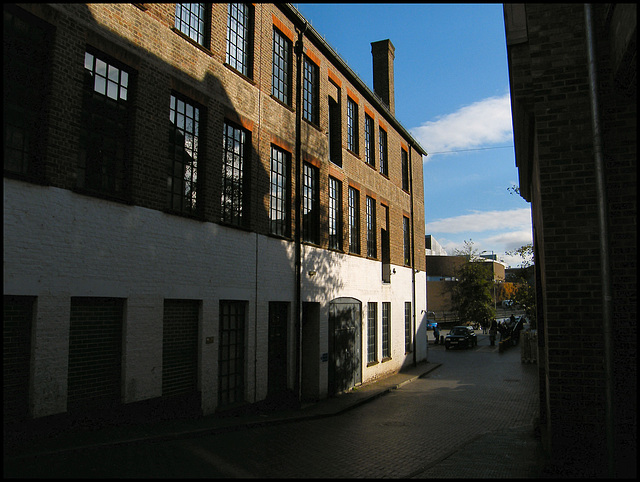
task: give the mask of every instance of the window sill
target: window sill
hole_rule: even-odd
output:
[[[282,101],[272,94],[269,96],[280,105],[288,110],[293,113],[295,112],[292,106],[289,105]]]
[[[209,56],[213,57],[213,53],[209,49],[195,41],[181,31],[175,27],[171,27],[171,30],[182,38],[190,43],[205,53]]]
[[[392,360],[392,358],[390,357],[384,357],[381,361],[381,363],[384,363]]]
[[[370,362],[368,362],[366,366],[369,367],[371,367],[377,365],[379,363],[376,359],[376,361]]]
[[[229,64],[225,62],[222,64],[229,70],[239,76],[246,81],[252,85],[256,86],[256,83],[252,78],[248,77],[233,67]]]
[[[120,195],[113,193],[108,193],[100,191],[93,190],[88,188],[80,187],[75,186],[72,191],[78,194],[92,197],[99,198],[109,201],[130,205],[134,204],[129,195],[126,194]]]

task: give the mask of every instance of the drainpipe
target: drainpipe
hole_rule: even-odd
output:
[[[615,478],[614,431],[613,394],[612,327],[612,296],[608,233],[606,188],[602,147],[602,137],[599,114],[599,105],[593,16],[591,4],[584,4],[588,64],[589,84],[595,162],[598,216],[598,222],[600,245],[601,273],[603,308],[604,354],[605,386],[605,428],[607,451],[608,475]]]
[[[410,200],[411,202],[410,206],[411,226],[411,268],[412,290],[412,315],[413,351],[413,366],[417,366],[417,357],[416,350],[417,346],[416,341],[416,295],[415,264],[414,219],[414,198],[412,178],[412,159],[411,154],[414,146],[409,142],[409,148],[408,159]]]
[[[302,167],[301,152],[301,134],[302,112],[301,104],[302,88],[302,56],[304,49],[303,40],[303,36],[308,27],[306,22],[301,30],[297,30],[298,36],[294,49],[296,56],[296,113],[295,170],[296,175],[295,202],[295,216],[296,220],[295,229],[295,259],[296,281],[296,316],[295,320],[297,331],[298,341],[297,345],[298,350],[297,355],[295,387],[298,395],[298,401],[302,401],[302,366],[302,310],[301,293],[302,289],[301,262],[301,254],[302,224],[301,215],[302,211],[301,204]]]

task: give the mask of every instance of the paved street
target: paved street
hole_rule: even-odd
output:
[[[122,444],[5,460],[5,476],[58,477],[250,477],[314,478],[361,477],[423,478],[530,477],[537,472],[538,443],[533,434],[533,421],[538,411],[537,365],[521,365],[519,347],[514,347],[501,354],[489,344],[488,335],[479,335],[479,346],[471,350],[445,350],[443,346],[433,346],[430,331],[429,364],[441,364],[438,368],[372,401],[339,415],[324,418],[244,428],[224,433],[184,436],[171,440]]]

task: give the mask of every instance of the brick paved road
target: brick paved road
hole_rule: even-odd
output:
[[[22,461],[21,475],[44,477],[96,476],[119,477],[327,477],[399,477],[406,478],[519,476],[504,470],[494,454],[503,454],[503,462],[516,457],[523,460],[523,477],[531,467],[536,442],[530,437],[532,421],[538,410],[537,365],[521,365],[518,347],[499,354],[496,347],[490,347],[488,338],[480,334],[478,347],[472,350],[446,350],[442,347],[430,345],[429,361],[443,364],[427,376],[342,415],[322,419],[239,430],[235,432],[169,441],[86,450],[80,452]]]

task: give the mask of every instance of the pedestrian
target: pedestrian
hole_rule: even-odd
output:
[[[497,332],[498,327],[496,319],[493,319],[489,330],[490,338],[490,345],[494,347],[495,343]]]
[[[436,323],[433,329],[434,331],[434,335],[435,339],[434,344],[436,344],[436,346],[439,342],[439,329],[437,323]]]

